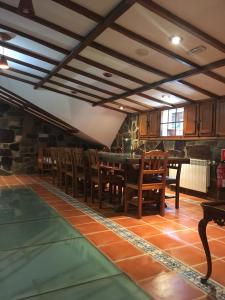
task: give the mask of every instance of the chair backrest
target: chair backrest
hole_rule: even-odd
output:
[[[84,152],[82,148],[75,148],[73,149],[73,153],[74,163],[76,167],[78,167],[83,168],[84,166]]]
[[[73,157],[72,153],[72,149],[66,149],[64,152],[64,161],[65,167],[67,171],[72,171],[74,170]]]
[[[90,174],[91,176],[94,175],[99,175],[100,171],[100,163],[98,151],[95,149],[89,149],[88,151],[89,167]]]
[[[160,182],[165,184],[166,180],[167,166],[168,158],[168,154],[169,153],[158,150],[153,150],[155,151],[144,152],[141,157],[140,161],[139,174],[139,185],[141,185],[149,182],[150,183],[156,179],[157,179],[157,182]]]

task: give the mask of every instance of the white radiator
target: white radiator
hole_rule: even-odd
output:
[[[183,164],[181,170],[180,187],[181,187],[201,192],[206,193],[207,193],[208,189],[210,185],[210,165],[208,160],[192,159],[191,159],[189,164]],[[176,176],[176,170],[170,169],[169,172],[169,176],[174,177]]]

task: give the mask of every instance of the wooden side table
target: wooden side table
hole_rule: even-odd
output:
[[[203,211],[204,216],[202,220],[199,221],[198,228],[199,234],[205,251],[207,262],[207,273],[204,277],[200,278],[202,283],[206,283],[212,272],[212,263],[210,251],[207,238],[206,232],[206,228],[209,221],[213,221],[220,226],[225,226],[225,201],[221,201],[219,202],[205,202],[201,204]]]

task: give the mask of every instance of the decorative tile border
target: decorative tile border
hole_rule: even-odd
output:
[[[218,300],[225,300],[225,287],[211,279],[209,280],[207,285],[202,284],[200,281],[202,274],[197,271],[186,265],[182,262],[177,259],[172,257],[168,254],[142,238],[127,229],[116,223],[112,220],[110,220],[100,215],[95,211],[91,208],[86,205],[75,199],[71,196],[66,194],[57,188],[43,181],[38,179],[37,182],[51,192],[60,197],[65,201],[70,203],[76,208],[77,208],[97,221],[113,231],[120,236],[142,250],[153,258],[160,263],[169,269],[178,273],[188,280],[193,284],[209,295]]]

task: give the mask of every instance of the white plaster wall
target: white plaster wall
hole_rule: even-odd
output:
[[[49,91],[43,89],[35,90],[30,85],[4,77],[0,77],[0,84],[6,88],[19,95],[36,105],[52,114],[78,129],[80,132],[79,136],[81,137],[83,132],[83,137],[100,143],[110,147],[116,135],[126,116],[125,114],[121,113],[101,107],[93,107],[91,104]]]

